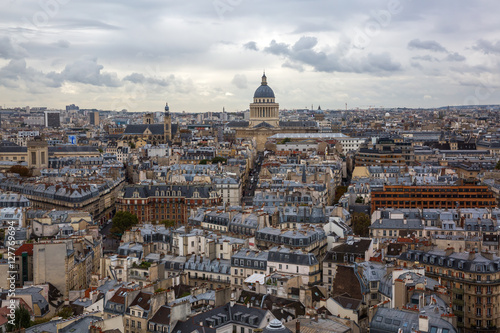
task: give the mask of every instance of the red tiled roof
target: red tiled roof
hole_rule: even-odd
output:
[[[111,302],[121,304],[125,304],[125,298],[124,293],[131,291],[132,289],[121,287],[116,292],[110,299]]]
[[[32,256],[33,254],[33,244],[31,243],[25,243],[19,247],[14,253],[15,256],[19,256],[22,255],[23,252],[27,252],[29,256]]]

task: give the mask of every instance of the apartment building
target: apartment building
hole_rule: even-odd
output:
[[[451,295],[453,312],[457,318],[457,326],[465,332],[497,332],[497,328],[500,324],[500,312],[496,306],[500,300],[500,258],[489,252],[476,253],[472,252],[464,252],[456,253],[452,247],[444,251],[440,250],[434,250],[426,252],[410,250],[401,254],[397,261],[399,265],[405,267],[417,265],[424,267],[425,275],[440,281],[441,285],[447,287]]]

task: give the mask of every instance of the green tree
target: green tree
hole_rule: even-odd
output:
[[[24,166],[20,165],[13,165],[9,170],[9,172],[18,174],[22,177],[31,177],[32,175],[32,171],[28,168]]]
[[[74,313],[71,307],[67,306],[64,307],[56,313],[56,316],[63,317],[61,318],[66,319],[74,315]]]
[[[352,216],[352,220],[353,230],[354,234],[365,237],[369,237],[369,228],[371,224],[371,221],[369,215],[364,213],[354,213]]]
[[[285,144],[292,141],[291,140],[291,139],[287,137],[285,138],[279,142],[281,143],[279,144]]]
[[[29,328],[31,325],[31,320],[29,310],[24,307],[18,307],[15,309],[14,316],[14,325],[13,325],[9,323],[7,325],[7,331],[9,332],[16,331],[22,328]]]
[[[211,161],[212,163],[213,164],[218,164],[220,161],[222,164],[226,164],[227,163],[227,159],[219,156],[214,157]]]
[[[200,160],[199,164],[201,165],[205,165],[209,162],[208,161],[207,159],[204,159]]]
[[[500,170],[500,160],[499,160],[496,165],[495,168],[496,170]]]
[[[127,230],[138,223],[138,219],[137,216],[129,212],[121,211],[116,213],[112,220],[112,227],[110,231],[113,233],[118,234],[122,234]]]
[[[136,147],[135,143],[131,141],[129,142],[129,146],[131,149],[135,149]]]
[[[167,228],[171,227],[175,227],[176,225],[176,224],[175,220],[162,220],[160,223],[164,225]]]
[[[347,186],[338,186],[335,190],[334,204],[337,204],[342,196],[347,190],[348,189]]]
[[[355,203],[363,203],[364,201],[362,197],[360,196],[359,195],[356,199]]]

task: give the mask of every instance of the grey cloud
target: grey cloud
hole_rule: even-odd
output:
[[[258,51],[259,50],[255,41],[251,41],[243,45],[245,49],[256,51]]]
[[[9,59],[21,58],[25,56],[26,56],[26,51],[22,48],[18,46],[13,44],[11,39],[8,37],[1,37],[0,40],[0,58]]]
[[[66,40],[58,40],[54,45],[61,48],[69,48],[70,44],[70,42]]]
[[[276,55],[287,55],[289,52],[289,45],[284,43],[278,43],[274,40],[273,39],[268,47],[264,48],[264,52],[270,53]]]
[[[73,62],[73,63],[67,65],[61,73],[49,73],[49,77],[56,81],[62,82],[67,81],[71,82],[88,84],[98,86],[118,87],[122,84],[115,73],[102,72],[103,66],[97,63],[97,58],[83,58]]]
[[[60,87],[59,83],[48,77],[42,72],[38,71],[31,67],[28,67],[24,59],[13,59],[5,66],[0,69],[0,85],[7,87],[14,88],[19,87],[21,82],[25,83],[30,91],[32,93],[40,91],[40,89],[34,87]]]
[[[426,41],[422,41],[419,39],[412,39],[408,44],[408,48],[411,49],[420,49],[427,50],[435,52],[449,52],[442,45],[435,41],[431,40]]]
[[[393,61],[389,53],[386,52],[377,54],[373,53],[358,57],[346,54],[344,45],[341,47],[337,46],[334,52],[328,53],[321,51],[316,51],[312,49],[317,43],[317,39],[313,37],[301,37],[293,47],[283,43],[278,43],[274,40],[271,41],[270,46],[265,49],[265,51],[276,55],[286,55],[286,62],[281,66],[295,69],[301,71],[303,70],[303,65],[308,65],[313,67],[315,71],[322,72],[382,73],[383,72],[391,72],[400,70],[401,66],[399,63]],[[341,41],[342,46],[346,41]]]
[[[483,52],[485,54],[500,54],[500,41],[495,42],[497,43],[493,43],[490,41],[482,39],[481,39],[476,42],[476,43],[472,48],[475,50]]]
[[[455,61],[459,62],[467,60],[466,59],[466,57],[456,52],[448,54],[448,56],[444,59],[447,61]]]
[[[145,83],[162,86],[163,87],[170,85],[172,80],[174,79],[172,75],[170,76],[168,80],[163,78],[150,77],[146,77],[146,76],[140,73],[133,73],[129,75],[128,75],[123,78],[123,81],[128,81],[132,83],[139,84],[145,84]]]
[[[247,82],[247,78],[245,75],[241,74],[236,74],[233,78],[231,82],[233,84],[238,88],[241,89],[246,89],[248,86]]]
[[[422,70],[423,68],[423,66],[419,63],[415,61],[411,61],[410,64],[412,67],[417,68]]]
[[[303,66],[299,64],[289,63],[291,62],[287,61],[286,62],[282,64],[283,69],[284,68],[288,68],[296,70],[300,72],[303,72],[304,70]]]
[[[299,51],[308,49],[312,49],[313,47],[317,45],[317,38],[313,37],[309,37],[303,36],[305,37],[301,37],[294,45],[292,49],[294,50],[292,51]]]
[[[422,56],[415,56],[410,59],[417,60],[426,61],[431,62],[435,62],[433,61],[439,62],[439,59],[436,58],[429,55],[426,55]]]

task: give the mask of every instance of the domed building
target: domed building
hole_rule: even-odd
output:
[[[261,126],[270,128],[271,127],[279,127],[279,104],[275,102],[275,96],[273,90],[267,83],[267,78],[264,72],[261,84],[256,90],[254,94],[253,101],[250,105],[250,120],[249,127]]]
[[[265,150],[265,145],[267,138],[277,133],[318,133],[318,124],[314,121],[280,121],[279,116],[279,104],[276,103],[274,91],[268,84],[265,72],[262,77],[261,85],[256,90],[253,97],[253,103],[250,104],[250,114],[249,121],[234,121],[230,122],[225,126],[234,130],[237,138],[248,138],[255,139],[257,145],[257,149],[261,151]]]

